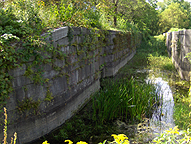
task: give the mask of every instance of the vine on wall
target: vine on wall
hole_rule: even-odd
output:
[[[23,75],[27,77],[36,84],[39,84],[45,87],[45,86],[50,85],[50,78],[44,78],[43,75],[45,71],[42,66],[46,64],[50,65],[57,73],[53,78],[66,76],[68,89],[71,89],[72,84],[70,84],[70,75],[76,70],[81,69],[86,66],[84,65],[91,64],[101,56],[105,56],[109,54],[114,54],[125,49],[127,45],[131,44],[131,34],[129,33],[124,34],[122,33],[117,34],[113,41],[114,45],[114,50],[110,53],[106,52],[101,55],[104,47],[111,45],[108,38],[109,36],[109,32],[95,29],[88,30],[87,34],[85,36],[81,28],[81,32],[76,36],[82,40],[75,40],[75,36],[73,34],[73,29],[69,27],[68,35],[69,45],[58,45],[55,47],[53,46],[53,42],[50,38],[49,41],[52,43],[48,43],[42,39],[42,37],[38,36],[30,37],[20,40],[16,39],[12,39],[4,45],[0,45],[1,52],[0,55],[1,59],[0,72],[0,89],[1,93],[0,102],[0,107],[1,113],[3,107],[6,103],[6,99],[9,98],[9,93],[14,92],[12,84],[13,77],[9,71],[16,69],[21,69],[26,64],[26,69]],[[17,108],[21,114],[22,113],[31,109],[37,110],[42,101],[42,100],[35,101],[31,98],[25,97],[22,101],[18,102]],[[48,103],[52,101],[54,98],[48,86],[44,102]],[[65,48],[69,46],[70,50],[70,54],[63,53],[62,48]],[[56,60],[64,61],[65,64],[61,65],[61,66],[56,64]],[[99,78],[99,71],[95,71],[94,78],[97,79]],[[123,55],[120,57],[116,57],[116,61],[128,53],[124,51]],[[64,72],[64,70],[69,68],[74,68],[73,70]],[[80,84],[83,80],[75,83]],[[104,67],[105,63],[100,66]],[[75,59],[74,63],[71,61]],[[133,49],[130,46],[129,49]]]

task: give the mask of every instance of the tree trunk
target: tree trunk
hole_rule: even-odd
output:
[[[119,0],[116,0],[116,3],[115,0],[113,0],[113,2],[115,6],[114,13],[115,11],[114,21],[114,25],[116,28],[117,24],[117,16],[116,18],[117,12],[117,8]]]

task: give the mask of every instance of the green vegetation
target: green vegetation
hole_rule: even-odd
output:
[[[11,69],[20,68],[24,65],[31,59],[35,59],[31,66],[26,65],[27,69],[25,75],[33,80],[37,84],[48,83],[48,80],[41,77],[43,71],[39,68],[42,63],[53,63],[53,60],[47,55],[49,59],[44,59],[42,55],[45,52],[50,52],[54,54],[54,57],[62,60],[66,58],[66,54],[61,54],[59,50],[45,43],[40,35],[46,32],[50,32],[54,29],[63,26],[73,26],[90,28],[95,30],[99,29],[104,30],[120,30],[124,32],[130,33],[133,38],[137,33],[141,33],[143,37],[143,41],[134,58],[130,61],[129,65],[125,66],[120,72],[120,74],[124,80],[110,81],[106,79],[103,83],[103,89],[93,99],[92,104],[94,107],[84,111],[74,117],[72,121],[66,122],[65,127],[53,134],[56,142],[62,141],[68,138],[75,137],[75,141],[89,138],[93,135],[105,134],[112,135],[110,134],[118,131],[112,127],[112,122],[119,117],[122,120],[126,118],[129,120],[138,120],[149,115],[152,109],[152,105],[146,102],[155,102],[154,96],[149,92],[154,90],[152,86],[137,81],[131,77],[136,75],[135,73],[137,69],[149,69],[157,72],[161,70],[166,72],[168,78],[172,77],[180,81],[176,75],[171,73],[175,73],[175,69],[170,59],[167,55],[163,35],[151,37],[168,31],[178,31],[178,30],[191,27],[191,14],[190,3],[183,1],[171,0],[167,0],[157,3],[153,0],[148,3],[142,0],[88,0],[46,0],[42,1],[36,0],[19,0],[9,1],[0,1],[0,94],[0,112],[3,112],[2,108],[6,103],[6,99],[9,98],[9,93],[13,91],[11,84],[12,77],[8,73]],[[190,101],[188,94],[189,85],[183,82],[171,81],[170,84],[183,89],[181,92],[176,91],[175,98],[175,123],[182,129],[187,129],[190,125],[190,119],[189,115],[191,108],[189,107]],[[19,103],[18,109],[22,112],[24,110],[37,109],[41,101],[34,101],[31,99],[25,99]],[[53,98],[49,89],[44,100],[50,102]],[[62,68],[54,66],[55,70],[59,70]],[[32,67],[38,68],[38,71],[33,71]],[[104,40],[104,33],[99,36]],[[89,43],[83,42],[82,46]],[[79,51],[78,55],[85,52]],[[71,64],[66,61],[66,66]],[[18,49],[18,47],[24,47],[24,49]],[[69,75],[66,80],[69,82]],[[72,37],[70,34],[70,41]],[[72,45],[75,46],[74,42]],[[149,95],[149,97],[144,96]]]
[[[103,89],[99,90],[101,91],[93,97],[93,120],[99,123],[103,124],[109,121],[111,121],[117,119],[133,121],[140,120],[145,117],[150,115],[152,111],[153,107],[157,101],[156,100],[157,97],[155,93],[150,93],[155,91],[154,87],[155,86],[144,83],[140,83],[135,80],[133,78],[129,79],[120,80],[116,82],[112,80],[107,80],[103,82]]]
[[[157,137],[151,142],[157,143],[155,144],[159,144],[163,143],[165,144],[172,143],[179,143],[177,144],[184,143],[190,143],[191,137],[189,136],[191,132],[190,132],[189,128],[186,132],[185,130],[180,132],[177,126],[176,126],[172,129],[171,127],[170,129],[165,131],[164,133],[160,134],[161,135]]]
[[[161,29],[160,33],[167,31],[171,28],[173,27],[178,28],[188,28],[189,26],[189,19],[187,11],[182,7],[181,7],[179,3],[170,3],[172,4],[168,6],[168,8],[163,11],[160,15],[160,17],[161,17],[159,22],[160,28]]]

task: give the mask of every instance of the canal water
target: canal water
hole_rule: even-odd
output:
[[[154,85],[156,89],[155,93],[156,92],[158,97],[157,98],[159,101],[159,103],[156,107],[152,114],[151,118],[145,120],[141,123],[137,125],[136,133],[135,136],[137,140],[138,138],[136,137],[141,137],[138,139],[141,139],[142,143],[147,143],[153,139],[157,136],[170,128],[174,128],[175,126],[174,120],[173,117],[174,106],[173,93],[174,88],[172,87],[170,87],[168,80],[167,82],[166,74],[165,72],[161,72],[157,73],[152,71],[153,70],[137,70],[137,79],[142,79],[141,76],[142,75],[146,75],[146,78],[143,80]],[[142,140],[141,138],[142,135]]]

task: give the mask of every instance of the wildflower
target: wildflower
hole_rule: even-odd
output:
[[[49,143],[48,143],[47,139],[46,141],[45,141],[41,144],[51,144]]]
[[[173,128],[169,128],[169,130],[164,131],[168,134],[179,134],[178,129],[179,131],[178,126],[176,126],[172,129]]]
[[[110,135],[114,137],[114,139],[117,139],[118,136],[115,134]]]
[[[115,142],[119,144],[122,143],[129,144],[129,142],[128,138],[125,134],[121,134],[117,135],[115,134],[110,135],[113,136],[115,140]]]
[[[63,142],[68,142],[70,144],[74,143],[70,140],[66,140]]]
[[[118,136],[118,140],[119,138],[122,142],[123,141],[127,139],[129,138],[127,136],[123,134],[119,134]]]
[[[18,40],[19,40],[19,37],[15,36],[11,34],[4,34],[0,37],[3,38],[6,40],[11,39],[9,38],[14,38]]]
[[[44,1],[38,1],[38,6],[44,6],[44,4],[45,6]]]
[[[17,20],[18,23],[23,23],[23,21],[21,20]]]
[[[83,141],[79,141],[81,142],[77,142],[77,144],[89,144]]]

